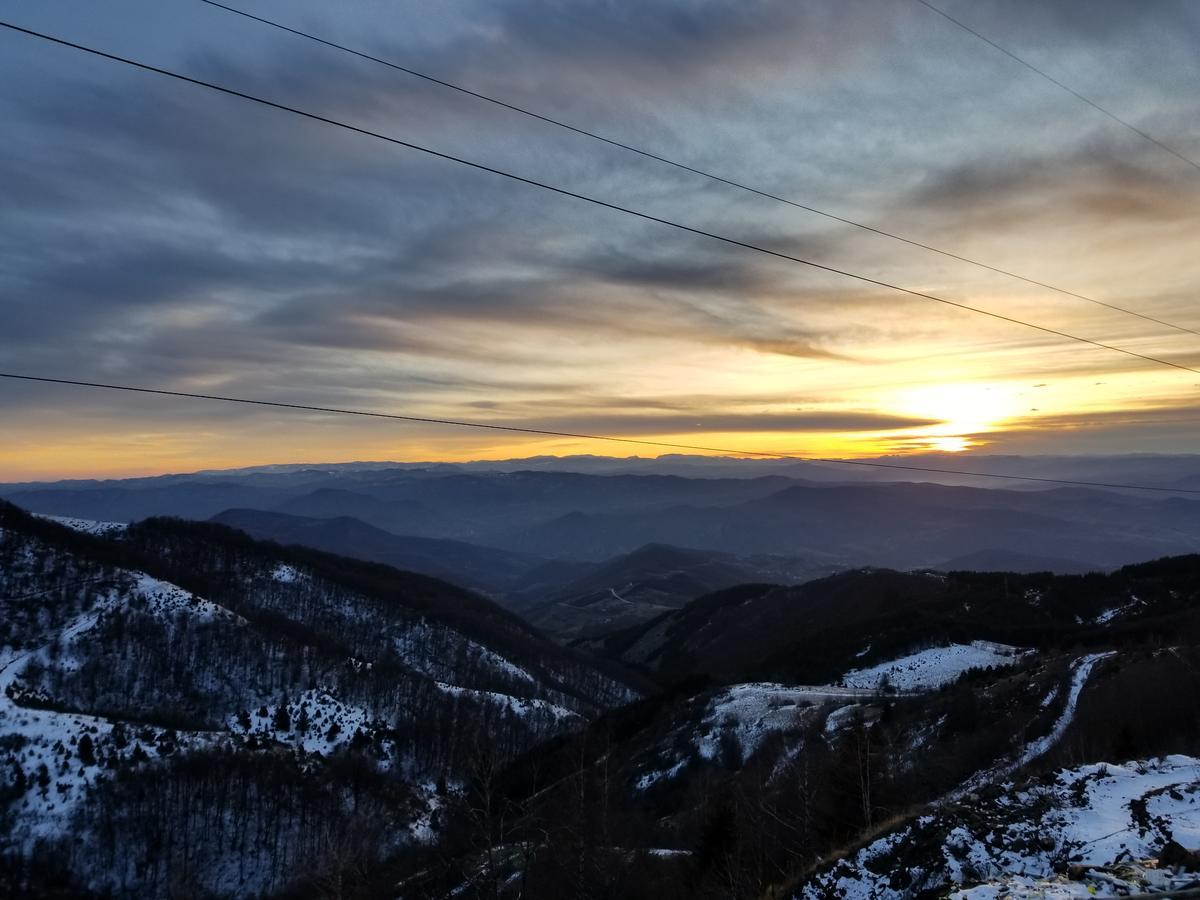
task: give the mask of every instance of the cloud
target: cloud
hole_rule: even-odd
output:
[[[505,424],[570,432],[630,436],[737,433],[872,432],[904,429],[941,424],[938,420],[865,412],[848,411],[844,412],[809,412],[742,414],[735,413],[682,415],[644,415],[610,414],[562,417],[540,417],[536,420],[504,420]]]
[[[933,172],[896,204],[901,208],[914,209],[952,222],[956,216],[971,222],[975,229],[1015,226],[1033,217],[1084,218],[1088,223],[1137,222],[1170,226],[1196,217],[1193,187],[1183,173],[1169,172],[1157,165],[1153,151],[1138,146],[1131,155],[1129,145],[1108,140],[1085,142],[1066,155],[1029,153],[1009,158],[984,157]]]
[[[758,77],[772,71],[813,74],[855,66],[864,54],[888,38],[898,18],[894,12],[864,0],[847,0],[834,4],[799,4],[778,0],[712,0],[617,4],[600,0],[512,0],[489,6],[475,33],[446,45],[430,60],[457,66],[459,75],[492,84],[504,83],[544,97],[568,91],[572,100],[590,85],[620,86],[642,96],[685,90],[694,95],[696,87]]]
[[[936,5],[968,24],[985,31],[989,25],[1020,26],[1024,39],[1040,38],[1045,44],[1062,48],[1064,39],[1079,42],[1128,44],[1131,35],[1173,33],[1181,30],[1200,36],[1200,22],[1195,15],[1194,5],[1185,0],[1156,0],[1152,3],[1129,3],[1122,0],[1058,0],[1050,4],[1037,0],[971,0],[970,4],[957,0],[937,0]]]

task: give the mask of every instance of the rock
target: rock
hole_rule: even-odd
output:
[[[1200,871],[1200,852],[1188,849],[1173,840],[1169,840],[1164,846],[1159,858],[1162,865],[1178,867],[1190,871]]]

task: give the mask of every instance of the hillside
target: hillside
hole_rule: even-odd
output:
[[[1038,555],[1052,545],[1057,555],[1104,568],[1193,550],[1200,535],[1200,501],[1179,499],[1133,499],[1100,491],[1067,490],[1020,491],[913,484],[886,484],[859,486],[799,484],[764,496],[718,506],[694,502],[635,511],[579,510],[495,541],[498,546],[545,555],[561,555],[573,551],[589,558],[623,552],[641,544],[655,542],[741,554],[765,553],[798,555],[835,562],[903,568],[934,567],[948,559],[982,550]]]
[[[4,572],[0,720],[5,885],[37,895],[65,870],[74,897],[92,890],[170,897],[178,880],[211,895],[311,896],[332,879],[360,897],[401,896],[703,898],[911,896],[878,892],[881,860],[915,885],[986,892],[1056,878],[1085,890],[1088,873],[1060,870],[1049,849],[1015,857],[966,813],[980,796],[988,820],[1039,833],[1062,823],[1063,796],[1080,797],[1114,773],[1094,802],[1097,816],[1111,794],[1154,805],[1156,829],[1139,832],[1138,852],[1157,859],[1190,833],[1188,759],[1200,742],[1200,557],[1183,556],[1082,575],[854,569],[795,585],[737,583],[685,603],[686,594],[751,574],[798,574],[807,562],[650,545],[602,564],[534,561],[513,587],[560,584],[583,606],[622,579],[631,602],[667,608],[650,620],[562,647],[492,600],[434,578],[304,547],[263,542],[221,524],[154,518],[130,525],[41,518],[0,506],[0,572]],[[348,536],[390,547],[511,557],[508,552],[404,538],[342,522]],[[1149,862],[1134,871],[1097,850],[1096,866],[1134,888],[1166,883]],[[336,533],[336,521],[270,515],[284,537]],[[1160,772],[1183,802],[1153,792],[1163,785],[1127,779],[1122,772]],[[1055,847],[1075,847],[1082,824],[1055,832]]]
[[[833,567],[804,559],[764,555],[750,557],[652,544],[589,567],[588,574],[548,590],[545,585],[540,587],[541,598],[534,603],[524,599],[518,608],[534,626],[564,639],[589,638],[646,622],[665,612],[681,608],[694,599],[720,589],[747,582],[766,581],[781,584],[795,584],[827,574]]]
[[[543,639],[520,620],[479,596],[431,578],[308,550],[258,542],[223,526],[156,519],[98,537],[33,517],[6,503],[0,506],[0,568],[4,613],[0,620],[0,770],[4,770],[3,884],[39,885],[59,869],[98,890],[164,896],[182,866],[195,871],[194,888],[221,894],[271,892],[337,871],[348,863],[336,848],[351,840],[356,852],[379,858],[436,833],[434,783],[459,783],[484,759],[495,765],[638,695],[633,683]],[[195,838],[200,821],[209,839]]]
[[[397,864],[429,894],[518,879],[529,896],[572,896],[583,889],[614,897],[693,897],[914,898],[970,889],[972,900],[1054,881],[1072,898],[1106,882],[1141,890],[1188,883],[1200,876],[1195,814],[1200,775],[1200,559],[1182,556],[1092,576],[847,573],[790,589],[745,586],[716,593],[662,617],[678,630],[642,626],[631,634],[667,636],[655,674],[670,688],[603,717],[583,731],[536,748],[498,781],[519,818],[539,839],[533,857],[504,852],[488,860],[470,852],[447,868],[418,853]],[[1083,848],[1096,871],[1069,865],[1073,853],[1092,838],[1133,827],[1129,838]],[[1138,856],[1133,867],[1120,853],[1122,841]],[[520,846],[525,832],[518,827],[507,846]],[[1137,812],[1143,799],[1154,813]]]
[[[598,564],[565,559],[553,560],[454,540],[398,535],[349,517],[317,518],[248,509],[234,509],[217,514],[212,520],[258,537],[387,564],[405,570],[431,575],[479,591],[561,641],[600,634],[646,621],[716,589],[748,581],[768,579],[785,585],[826,574],[831,567],[785,557],[743,557],[653,544]]]
[[[495,599],[500,599],[532,570],[547,563],[544,559],[453,540],[397,535],[348,516],[314,517],[249,509],[229,509],[218,514],[210,520],[245,532],[253,536],[283,544],[296,544],[332,553],[381,563],[405,570],[433,576],[482,592]]]
[[[1057,574],[1084,574],[1095,571],[1106,571],[1109,567],[1096,564],[1090,564],[1070,559],[988,548],[976,551],[943,561],[930,567],[935,570],[946,571],[1012,572],[1021,573],[1050,572]]]
[[[910,896],[878,892],[879,859],[914,883],[981,891],[1059,877],[1086,886],[1087,873],[1055,869],[1056,853],[1034,848],[1016,860],[979,822],[1003,822],[1030,834],[1054,829],[1055,848],[1087,840],[1060,815],[1065,797],[1083,797],[1099,816],[1121,796],[1149,804],[1153,827],[1138,833],[1138,852],[1157,859],[1190,841],[1190,754],[1200,741],[1200,558],[1179,557],[1088,575],[852,570],[796,586],[737,584],[605,638],[581,642],[594,656],[558,646],[492,601],[433,578],[300,547],[261,542],[221,525],[155,518],[129,526],[48,522],[6,505],[0,523],[4,600],[1,726],[5,884],[35,895],[66,871],[75,897],[89,889],[170,897],[181,878],[194,890],[224,895],[322,896],[332,882],[354,896],[709,898],[783,896]],[[631,571],[660,573],[660,584],[692,586],[739,571],[731,559],[655,546],[572,579],[586,589]],[[1089,860],[1132,886],[1175,884],[1147,863],[1134,872],[1103,844]]]
[[[1085,641],[1116,628],[1152,628],[1156,616],[1177,617],[1191,630],[1197,612],[1185,599],[1200,590],[1200,557],[1188,556],[1129,566],[1108,574],[1071,575],[957,572],[896,572],[882,569],[846,572],[798,586],[744,585],[714,593],[643,625],[585,642],[585,646],[652,673],[668,683],[698,675],[723,679],[734,676],[807,682],[834,677],[847,658],[865,665],[917,643],[962,642],[977,638],[1027,646],[1044,646],[1072,634]]]

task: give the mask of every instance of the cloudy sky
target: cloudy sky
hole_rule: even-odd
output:
[[[733,247],[5,31],[0,34],[0,371],[816,456],[861,456],[933,450],[998,453],[1194,452],[1200,421],[1200,377]],[[1101,300],[1200,331],[1200,172],[996,52],[913,0],[805,0],[357,2],[243,0],[244,8],[734,180]],[[982,270],[656,163],[190,0],[4,3],[1,18],[724,235],[1200,369],[1200,338]],[[0,383],[0,479],[147,473],[273,462],[501,457],[537,453],[614,452],[610,446],[9,382]],[[948,11],[1185,155],[1200,160],[1200,5],[1182,0],[941,0]]]

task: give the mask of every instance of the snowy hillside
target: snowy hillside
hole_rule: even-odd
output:
[[[820,712],[822,706],[829,704],[842,705],[873,696],[874,691],[826,686],[789,686],[766,683],[737,684],[720,692],[710,701],[696,739],[697,752],[706,759],[713,759],[719,751],[721,740],[734,740],[743,758],[751,756],[769,735],[796,730]]]
[[[1015,665],[1027,651],[1006,645],[977,640],[965,645],[961,644],[930,648],[866,668],[847,671],[840,682],[849,687],[877,689],[886,686],[899,691],[931,690],[955,680],[964,672],[973,668],[1001,667]]]
[[[1010,782],[936,809],[902,829],[876,841],[806,885],[799,895],[804,900],[900,900],[940,888],[957,888],[951,896],[960,900],[991,900],[1028,897],[1079,898],[1164,890],[1194,885],[1200,871],[1172,868],[1171,860],[1178,847],[1200,847],[1200,758],[1172,756],[1121,765],[1095,764],[1060,771],[1047,778],[1017,788]]]
[[[582,726],[602,708],[637,697],[636,690],[536,634],[489,602],[442,582],[319,554],[287,553],[222,528],[169,521],[114,527],[36,519],[0,503],[0,894],[12,865],[23,880],[44,870],[80,897],[90,890],[152,897],[174,895],[169,880],[182,864],[196,867],[191,883],[200,894],[234,896],[274,894],[292,885],[298,871],[314,876],[343,864],[338,855],[348,842],[376,859],[437,838],[445,807],[482,758],[497,766],[541,741]]]
[[[965,900],[1098,896],[1188,883],[1200,834],[1200,558],[1172,559],[1110,574],[1073,577],[855,571],[795,588],[744,585],[709,595],[652,623],[572,647],[558,645],[488,599],[438,579],[303,548],[267,544],[217,524],[161,519],[112,528],[34,518],[0,502],[0,894],[13,896],[304,897],[620,898],[624,900],[761,900],[763,896],[865,900],[960,896]]]
[[[80,533],[102,536],[116,534],[127,529],[127,524],[116,522],[110,522],[61,516],[45,515],[39,517],[58,523]]]

